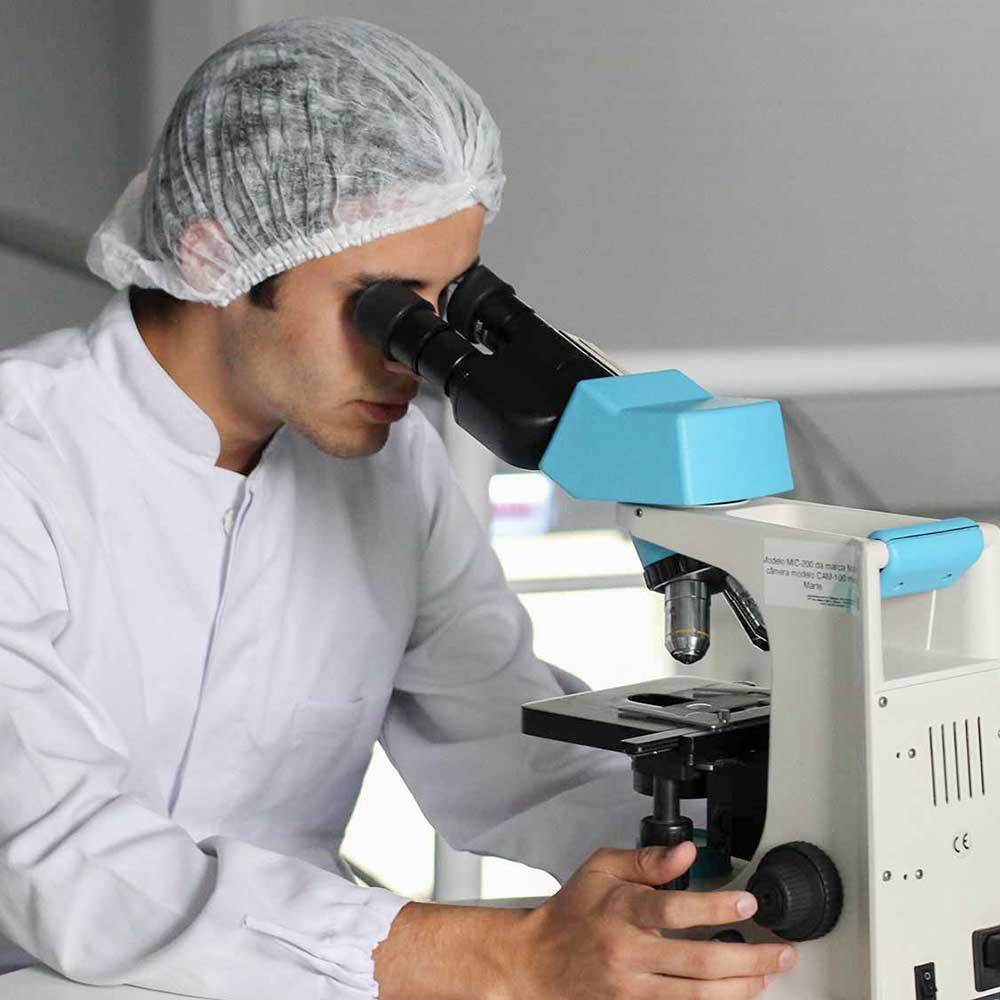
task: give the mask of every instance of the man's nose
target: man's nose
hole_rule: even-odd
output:
[[[386,370],[394,374],[408,376],[412,378],[419,377],[406,365],[384,357],[384,366]]]

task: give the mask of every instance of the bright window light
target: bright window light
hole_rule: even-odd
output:
[[[535,653],[542,659],[576,674],[592,688],[601,689],[639,682],[674,673],[673,662],[663,645],[663,606],[661,597],[642,588],[523,594],[521,599],[535,627]]]
[[[641,584],[641,565],[631,541],[620,532],[612,530],[558,532],[534,537],[499,537],[494,539],[493,546],[503,567],[507,579],[513,584],[529,581],[594,578],[595,586],[599,586],[598,578],[612,576],[634,576],[637,585]]]
[[[494,538],[509,536],[541,535],[550,530],[553,524],[554,508],[554,486],[546,476],[539,472],[495,474],[490,479],[488,489],[491,511],[491,533]]]
[[[358,804],[346,830],[342,848],[343,854],[395,892],[413,899],[426,900],[430,898],[433,884],[434,850],[434,833],[402,779],[380,746],[376,747],[364,780]]]

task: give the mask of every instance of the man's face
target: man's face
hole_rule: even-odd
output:
[[[296,266],[280,275],[274,310],[254,306],[244,295],[222,311],[225,360],[239,398],[231,401],[251,417],[290,424],[330,455],[347,458],[374,454],[386,444],[391,424],[402,417],[418,389],[418,379],[401,366],[386,360],[380,350],[368,343],[354,330],[353,309],[358,293],[374,281],[387,278],[402,281],[435,306],[443,289],[475,262],[486,210],[477,205],[434,223]]]

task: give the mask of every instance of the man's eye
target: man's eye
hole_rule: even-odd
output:
[[[352,317],[360,299],[369,286],[363,288],[359,288],[347,295],[345,302],[349,310]]]

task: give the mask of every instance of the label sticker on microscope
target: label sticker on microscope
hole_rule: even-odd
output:
[[[764,548],[764,591],[766,604],[800,608],[809,608],[845,614],[857,614],[859,605],[857,553],[852,545],[835,542],[815,542],[778,538],[766,538]]]

